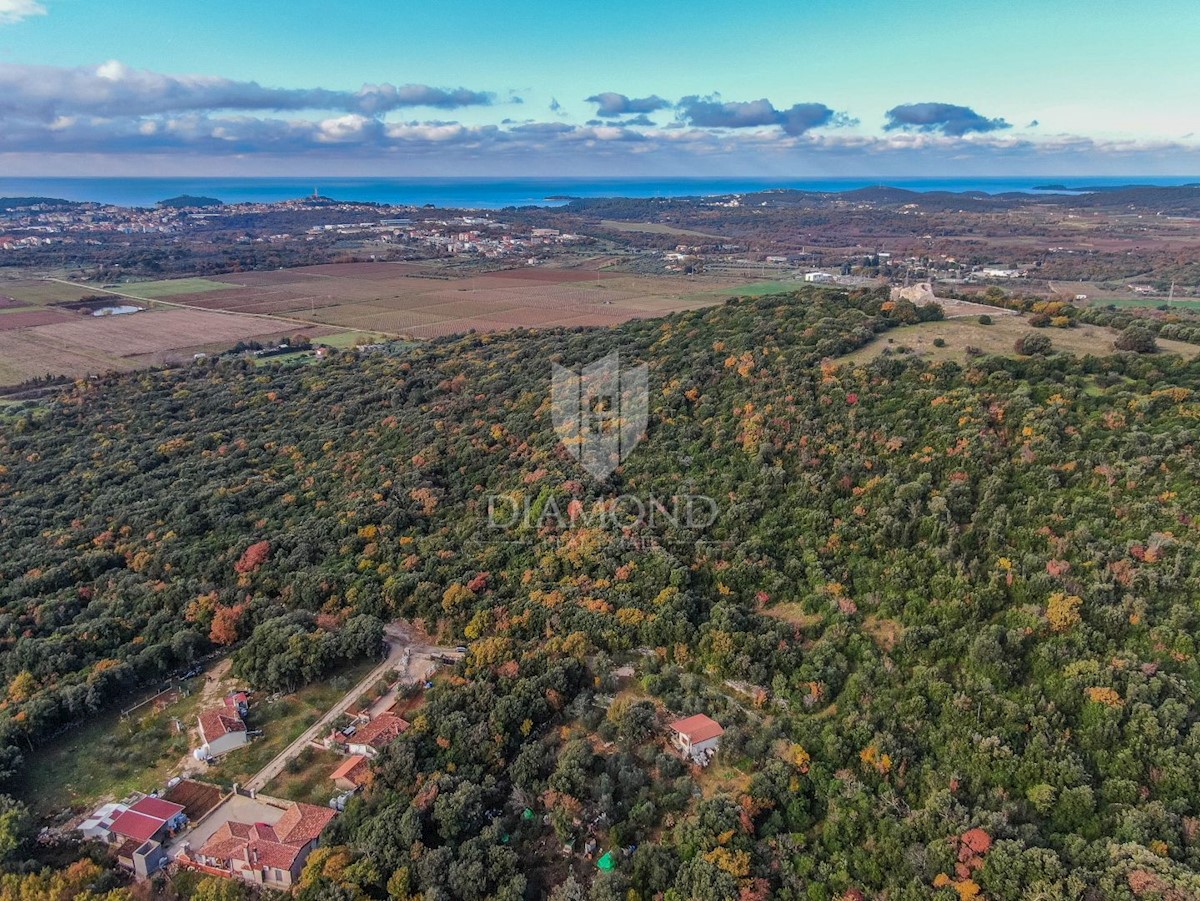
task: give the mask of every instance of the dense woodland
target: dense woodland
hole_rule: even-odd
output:
[[[1196,552],[1200,364],[1165,355],[978,357],[967,367],[885,357],[856,368],[835,361],[905,317],[879,294],[808,290],[599,330],[556,330],[438,341],[397,356],[337,356],[309,368],[259,368],[234,360],[79,383],[51,405],[0,425],[0,626],[4,770],[18,778],[24,754],[56,730],[220,646],[239,644],[235,662],[252,681],[286,689],[378,644],[380,623],[402,615],[469,646],[469,655],[433,687],[408,732],[376,761],[372,786],[339,817],[305,872],[301,899],[574,899],[1116,899],[1200,897],[1200,726],[1196,714],[1200,560]],[[548,399],[551,363],[577,367],[612,351],[650,365],[651,420],[645,440],[606,483],[591,481],[555,440]],[[719,504],[718,519],[700,535],[670,524],[540,522],[501,532],[488,528],[488,495],[529,497],[535,513],[565,497],[590,510],[622,495],[707,495]],[[91,862],[43,870],[18,804],[0,811],[1,898],[72,897],[85,890],[126,892]],[[701,711],[727,726],[718,761],[699,774],[664,747],[662,722]],[[619,860],[606,874],[579,853],[590,836]],[[203,884],[191,897],[228,897],[240,890]],[[630,660],[636,675],[620,683],[613,669]]]

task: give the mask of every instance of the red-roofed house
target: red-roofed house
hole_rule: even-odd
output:
[[[117,844],[116,857],[121,865],[133,871],[138,878],[147,878],[161,867],[167,860],[162,848],[162,842],[171,834],[182,827],[187,821],[182,805],[153,797],[144,797],[131,805],[113,821],[110,830],[113,841]]]
[[[365,783],[369,770],[369,761],[365,756],[356,754],[348,757],[331,773],[330,778],[340,790],[352,791],[360,787]]]
[[[686,756],[690,757],[697,762],[706,764],[718,748],[720,737],[725,732],[721,725],[704,714],[699,714],[673,722],[669,725],[673,744]]]
[[[391,713],[384,713],[357,729],[356,733],[348,739],[347,748],[350,753],[372,759],[388,744],[409,728],[409,722]]]
[[[112,823],[111,832],[123,839],[136,839],[139,843],[151,840],[161,841],[170,832],[181,827],[186,820],[183,814],[184,807],[158,798],[146,797],[133,804]]]
[[[234,821],[226,821],[195,854],[196,862],[210,870],[217,870],[250,883],[283,890],[289,889],[299,876],[309,853],[318,845],[320,834],[336,814],[333,810],[296,802],[289,807],[275,824],[261,823],[250,824]]]
[[[217,757],[229,751],[246,744],[248,740],[246,725],[234,708],[224,706],[203,711],[198,715],[199,733],[201,741],[201,748],[207,757]]]

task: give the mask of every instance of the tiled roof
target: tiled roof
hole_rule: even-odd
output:
[[[185,810],[183,806],[160,798],[146,797],[131,805],[129,809],[136,812],[157,818],[165,822],[177,816]]]
[[[361,779],[365,774],[368,764],[366,757],[359,755],[351,755],[329,775],[331,780],[348,779],[357,785],[361,784]]]
[[[720,724],[703,714],[698,714],[672,723],[668,726],[671,730],[686,736],[692,744],[701,742],[718,737],[724,733],[724,729]]]
[[[409,723],[403,719],[390,713],[384,713],[362,726],[350,740],[350,744],[364,744],[379,749],[393,740],[409,728]]]
[[[246,732],[245,723],[236,715],[222,708],[217,708],[201,712],[198,717],[201,735],[202,739],[206,742],[212,741],[232,732]]]
[[[143,842],[154,836],[165,824],[165,819],[137,812],[131,809],[121,814],[112,825],[112,831],[121,836]]]
[[[305,846],[319,835],[324,828],[336,815],[331,809],[297,803],[290,806],[274,825],[263,823],[248,824],[232,821],[225,822],[196,854],[200,856],[225,862],[240,861],[252,867],[269,867],[290,870]]]
[[[290,806],[273,828],[284,843],[302,845],[317,837],[325,827],[337,814],[331,809],[309,804],[297,803]]]

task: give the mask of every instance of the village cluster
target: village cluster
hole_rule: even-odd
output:
[[[309,855],[320,844],[323,833],[354,794],[369,786],[371,761],[411,726],[397,711],[396,687],[372,705],[348,707],[340,722],[310,745],[341,755],[341,761],[327,776],[334,792],[326,807],[281,799],[235,783],[231,790],[190,776],[173,777],[164,788],[105,803],[73,824],[81,838],[107,843],[117,863],[138,879],[146,879],[171,866],[278,890],[289,890],[297,881]],[[200,763],[211,764],[249,744],[258,733],[246,725],[253,698],[249,692],[238,689],[196,714],[198,744],[191,754]],[[668,742],[684,760],[698,767],[707,767],[717,752],[724,728],[707,715],[697,714],[668,723]],[[602,869],[613,860],[607,853],[596,864]],[[585,850],[590,860],[596,851],[594,839]]]
[[[522,227],[481,216],[431,218],[408,208],[384,208],[369,219],[354,221],[351,217],[362,217],[365,208],[358,204],[337,204],[313,197],[280,203],[248,203],[209,208],[163,206],[151,208],[114,206],[91,203],[69,206],[38,204],[0,211],[0,250],[10,251],[51,246],[98,245],[119,236],[181,236],[213,232],[242,231],[232,243],[281,243],[318,240],[321,236],[349,242],[401,244],[449,255],[475,255],[487,258],[521,257],[548,247],[578,243],[584,238],[552,228]],[[247,218],[270,214],[277,219],[294,213],[298,227],[287,231],[245,230]],[[322,221],[306,226],[315,217]]]

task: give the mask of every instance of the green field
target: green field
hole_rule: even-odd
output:
[[[730,287],[717,288],[683,295],[684,300],[710,300],[714,298],[751,297],[789,293],[800,290],[805,284],[794,280],[788,281],[773,280],[769,281],[756,281]]]
[[[200,680],[192,680],[197,690],[160,711],[122,719],[116,710],[73,729],[29,753],[11,792],[40,817],[52,816],[68,808],[80,810],[111,799],[119,799],[133,792],[161,788],[171,776],[177,774],[196,742],[195,718],[201,703]],[[245,782],[311,725],[377,664],[368,660],[275,700],[265,696],[254,698],[248,720],[250,729],[262,729],[265,734],[246,747],[228,753],[220,763],[202,772],[199,778],[217,783]],[[182,722],[184,731],[176,731],[175,720]]]
[[[1082,355],[1091,354],[1099,356],[1116,353],[1112,345],[1117,333],[1099,326],[1085,325],[1070,329],[1032,328],[1025,317],[1000,315],[994,317],[992,325],[981,325],[977,317],[966,317],[900,327],[882,334],[868,344],[842,359],[853,364],[866,363],[888,349],[895,353],[905,348],[932,362],[951,360],[961,363],[967,360],[966,348],[973,345],[986,353],[1015,356],[1014,345],[1017,339],[1026,334],[1037,332],[1051,339],[1054,350]],[[1162,352],[1176,353],[1190,359],[1200,353],[1200,347],[1182,342],[1159,339],[1158,344]],[[937,347],[932,343],[939,338],[945,341],[945,347]]]
[[[161,298],[167,298],[178,295],[231,289],[239,287],[238,285],[201,278],[184,278],[103,286],[108,290],[149,300]]]
[[[69,807],[78,808],[107,799],[119,799],[133,792],[161,788],[189,751],[191,740],[187,731],[175,731],[175,718],[188,725],[194,720],[201,694],[197,691],[160,711],[123,719],[114,711],[69,731],[26,755],[26,762],[13,788],[13,794],[27,804],[37,816],[50,816]]]
[[[0,281],[0,295],[5,295],[32,305],[43,305],[60,302],[71,302],[82,298],[99,294],[94,286],[65,284],[64,283],[29,279],[31,280]]]
[[[349,349],[363,344],[382,343],[391,339],[367,332],[355,330],[352,330],[326,336],[315,339],[314,343],[321,344],[340,349]]]

